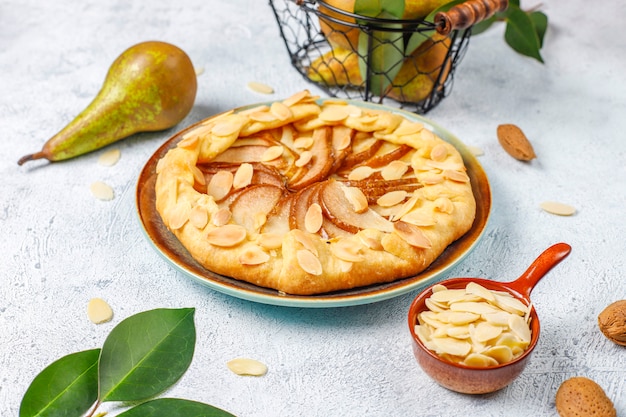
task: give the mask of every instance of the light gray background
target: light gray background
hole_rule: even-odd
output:
[[[626,415],[626,350],[606,340],[596,326],[596,316],[609,302],[626,298],[626,222],[626,45],[623,34],[626,5],[618,0],[592,4],[581,0],[545,0],[542,7],[551,20],[543,51],[545,66],[516,54],[503,41],[503,25],[473,38],[456,77],[453,94],[427,116],[469,144],[484,149],[481,161],[491,181],[494,211],[484,236],[474,251],[448,275],[511,280],[518,276],[542,250],[561,240],[573,246],[572,254],[537,285],[532,297],[542,321],[542,337],[527,370],[508,388],[490,395],[471,397],[450,392],[431,381],[413,360],[406,320],[407,309],[416,292],[375,304],[334,309],[302,309],[262,305],[222,295],[192,281],[166,264],[143,237],[135,211],[134,190],[139,170],[160,144],[177,130],[212,114],[245,104],[283,98],[305,88],[322,95],[292,68],[267,1],[138,0],[133,2],[4,0],[0,5],[0,124],[3,149],[0,153],[0,260],[0,416],[17,415],[21,398],[34,377],[46,366],[67,353],[99,347],[113,326],[132,314],[158,307],[195,307],[198,339],[192,367],[167,395],[210,403],[240,416],[458,416],[555,416],[554,396],[561,381],[579,374],[596,380],[614,401],[619,414]],[[170,131],[138,135],[119,144],[123,157],[111,168],[96,164],[101,151],[64,163],[33,162],[18,168],[17,158],[36,150],[92,100],[113,60],[131,44],[153,39],[171,42],[184,49],[202,72],[195,106],[187,118]],[[534,145],[538,158],[528,165],[514,160],[501,149],[494,134],[500,123],[514,123],[522,127]],[[226,361],[239,356],[256,358],[267,364],[270,372],[262,378],[239,378],[226,369]],[[86,307],[90,297],[103,297],[116,312],[112,323],[96,326],[87,320]],[[556,217],[538,209],[543,200],[557,200],[577,207],[575,217]],[[113,186],[115,200],[105,203],[92,197],[88,186],[98,179]],[[272,97],[247,90],[248,81],[264,82],[276,88]],[[103,410],[119,411],[118,405],[105,405]]]

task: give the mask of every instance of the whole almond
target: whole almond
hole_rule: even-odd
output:
[[[573,377],[563,382],[557,391],[555,401],[557,411],[561,417],[583,417],[587,416],[602,417],[616,417],[616,411],[611,400],[607,396],[601,387],[594,381],[585,377]]]
[[[503,124],[498,126],[497,131],[497,136],[501,145],[506,152],[516,159],[523,161],[529,161],[537,157],[532,146],[532,145],[523,132],[518,126],[511,124]]]
[[[617,344],[626,346],[626,300],[620,300],[612,303],[605,308],[598,316],[598,325],[603,334],[610,340]]]

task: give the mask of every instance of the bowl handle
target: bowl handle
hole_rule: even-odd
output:
[[[568,256],[571,251],[571,245],[564,243],[557,243],[545,250],[528,268],[518,279],[508,284],[509,287],[529,298],[533,288],[543,276],[547,274],[551,269]]]
[[[473,25],[491,17],[497,12],[504,11],[508,6],[508,0],[469,0],[460,4],[454,6],[445,12],[440,12],[436,14],[434,20],[437,25],[437,31],[443,35],[448,35],[452,30],[461,29],[465,29]]]

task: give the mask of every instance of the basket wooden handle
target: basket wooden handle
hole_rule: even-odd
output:
[[[435,22],[437,25],[437,31],[443,35],[448,35],[452,30],[459,29],[464,29],[491,17],[497,12],[504,11],[508,6],[508,0],[470,0],[454,6],[446,12],[440,12],[435,15]]]

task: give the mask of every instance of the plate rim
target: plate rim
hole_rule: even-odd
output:
[[[201,275],[182,265],[180,259],[173,259],[158,246],[148,229],[142,215],[142,197],[146,175],[148,179],[154,176],[152,172],[156,166],[155,157],[171,148],[182,135],[208,119],[216,117],[223,113],[212,115],[174,133],[152,154],[142,168],[137,179],[135,193],[136,212],[143,234],[156,252],[171,266],[184,275],[199,283],[223,294],[242,299],[263,304],[290,307],[323,308],[342,307],[368,304],[391,299],[432,284],[447,271],[460,263],[475,247],[484,235],[491,216],[492,208],[492,196],[491,187],[485,171],[480,163],[461,140],[449,131],[426,117],[405,110],[363,101],[341,100],[360,107],[389,111],[403,116],[410,120],[422,123],[445,141],[452,144],[460,153],[466,164],[470,158],[471,165],[479,169],[486,182],[480,185],[487,195],[482,195],[487,204],[481,228],[477,233],[475,239],[471,242],[453,259],[440,270],[414,281],[410,281],[429,269],[413,277],[408,277],[388,283],[376,284],[361,288],[365,293],[348,294],[361,289],[358,288],[314,295],[297,295],[285,294],[275,290],[257,286],[231,277],[223,277],[233,281],[235,285],[230,286],[215,280],[211,275],[219,275],[199,266],[206,271],[208,275]],[[263,105],[270,105],[274,100],[239,107],[231,110],[237,112]],[[336,100],[336,98],[319,98],[318,103]],[[376,288],[367,292],[368,288]],[[465,235],[457,240],[462,240]]]

